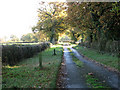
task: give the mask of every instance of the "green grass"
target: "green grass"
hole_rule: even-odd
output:
[[[88,56],[87,57],[100,63],[110,67],[115,68],[115,69],[120,71],[120,67],[118,67],[118,57],[114,57],[106,53],[105,54],[101,54],[96,51],[96,50],[85,48],[81,46],[76,46],[78,47],[75,47],[78,51],[79,52],[83,54],[84,56]]]
[[[109,88],[110,90],[110,87],[109,87],[104,84],[102,83],[104,82],[101,82],[96,78],[92,75],[88,75],[87,73],[86,77],[86,81],[89,87],[92,88]]]
[[[2,72],[2,61],[0,56],[0,90],[2,89],[2,74],[1,76]]]
[[[73,53],[71,53],[72,59],[78,67],[83,67],[83,62],[82,62],[78,59],[75,57]]]
[[[2,75],[0,75],[0,90],[2,89]]]
[[[11,66],[13,67],[7,66],[3,67],[3,82],[2,80],[3,84],[2,87],[5,88],[14,88],[12,87],[21,88],[55,88],[56,86],[56,80],[58,71],[62,57],[62,48],[60,47],[55,47],[48,49],[42,52],[42,58],[43,64],[42,62],[43,68],[41,69],[35,69],[39,67],[39,60],[38,55],[37,55],[32,58],[30,58],[26,60],[24,60],[17,65],[15,66]],[[54,48],[56,48],[56,51],[57,55],[53,56],[52,57],[53,51]]]
[[[68,52],[72,52],[72,51],[70,48],[66,48],[70,51]]]

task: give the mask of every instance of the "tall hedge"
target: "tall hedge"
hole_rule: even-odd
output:
[[[50,46],[49,43],[40,43],[42,44],[32,45],[2,45],[2,61],[3,65],[14,65],[21,61],[22,59],[29,58],[36,54],[36,53],[40,52],[44,50]]]
[[[120,41],[114,41],[110,40],[108,41],[104,42],[106,41],[102,41],[101,45],[97,42],[93,42],[90,44],[87,42],[84,43],[83,46],[89,47],[97,50],[101,52],[105,52],[109,53],[113,55],[117,55],[118,56],[120,52]]]

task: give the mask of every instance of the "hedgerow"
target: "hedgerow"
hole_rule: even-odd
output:
[[[30,58],[31,57],[37,53],[42,51],[49,47],[50,46],[49,43],[40,43],[42,44],[32,45],[15,45],[17,44],[13,45],[2,45],[2,61],[3,65],[15,65],[22,60],[26,58]]]

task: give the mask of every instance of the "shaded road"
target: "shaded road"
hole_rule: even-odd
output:
[[[66,68],[68,77],[67,78],[67,84],[66,88],[88,88],[85,82],[85,79],[81,71],[80,70],[72,60],[72,57],[71,57],[69,52],[67,48],[65,46],[64,49],[64,58],[66,61]]]
[[[77,58],[84,63],[84,73],[86,73],[93,72],[97,78],[98,77],[101,81],[105,81],[107,85],[113,88],[119,88],[120,82],[120,78],[117,73],[110,71],[105,68],[101,66],[96,65],[94,62],[84,59],[75,49],[71,48],[72,51]]]

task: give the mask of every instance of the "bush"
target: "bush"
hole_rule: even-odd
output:
[[[40,52],[44,50],[50,46],[49,43],[40,43],[42,44],[34,45],[2,45],[2,61],[3,65],[14,65],[21,61],[22,59],[29,58],[36,54],[36,53]]]
[[[100,52],[105,52],[109,53],[113,55],[117,55],[117,57],[120,53],[120,41],[116,41],[108,40],[110,41],[101,40],[101,42],[97,43],[99,42],[92,42],[90,45],[89,42],[83,42],[85,43],[81,46],[84,46],[88,48],[90,47],[91,48],[98,50]]]
[[[91,48],[96,49],[97,51],[98,47],[98,43],[96,42],[92,42],[91,44]]]
[[[118,41],[108,41],[106,44],[106,50],[105,48],[106,52],[110,52],[110,53],[118,55],[120,48],[120,42]]]

